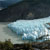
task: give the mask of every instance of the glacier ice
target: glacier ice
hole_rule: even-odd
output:
[[[25,40],[40,41],[44,41],[47,40],[47,37],[49,36],[50,39],[50,30],[46,28],[49,27],[50,27],[50,25],[45,24],[48,23],[50,23],[50,16],[48,17],[39,19],[29,20],[18,20],[9,24],[8,25],[9,28],[15,32],[16,32],[17,35],[21,35],[22,33],[22,39]],[[44,36],[42,39],[43,40],[36,40],[40,37],[41,37]],[[45,38],[44,39],[45,35],[48,35],[48,36],[46,36],[46,40]]]

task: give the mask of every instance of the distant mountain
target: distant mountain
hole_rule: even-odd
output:
[[[0,1],[0,7],[5,8],[9,7],[8,6],[8,2],[7,4],[6,1]]]
[[[25,20],[30,19],[28,20],[33,19],[43,18],[49,16],[50,16],[50,4],[47,0],[44,2],[43,0],[41,1],[37,0],[39,1],[32,1],[34,2],[30,1],[32,2],[26,1],[22,1],[13,5],[9,6],[8,8],[4,9],[1,11],[0,12],[0,21],[4,22],[2,21],[6,22],[5,21],[7,22],[14,21],[21,19],[27,19]]]
[[[0,0],[0,8],[3,7],[1,8],[6,8],[11,5],[15,3],[17,3],[23,0]]]

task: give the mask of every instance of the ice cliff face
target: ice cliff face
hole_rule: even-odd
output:
[[[46,40],[50,40],[50,30],[47,28],[48,26],[50,28],[47,23],[50,23],[50,15],[49,17],[40,19],[30,20],[19,20],[15,22],[13,22],[9,24],[8,25],[9,28],[14,31],[17,35],[21,35],[22,33],[22,39],[25,40],[35,41],[38,42],[36,41],[41,42]],[[46,20],[47,20],[47,21],[46,22]]]

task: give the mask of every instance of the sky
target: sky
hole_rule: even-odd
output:
[[[15,4],[13,3],[17,3],[23,0],[0,0],[0,11],[2,8],[6,8],[10,5]]]

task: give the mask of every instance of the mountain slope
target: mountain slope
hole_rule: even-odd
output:
[[[45,17],[50,16],[50,4],[45,3],[41,2],[28,2],[24,1],[26,2],[23,1],[21,2],[20,2],[8,7],[9,8],[4,9],[1,11],[0,12],[0,21],[3,22],[3,21],[6,22],[15,21],[21,19],[34,19],[41,18]]]

